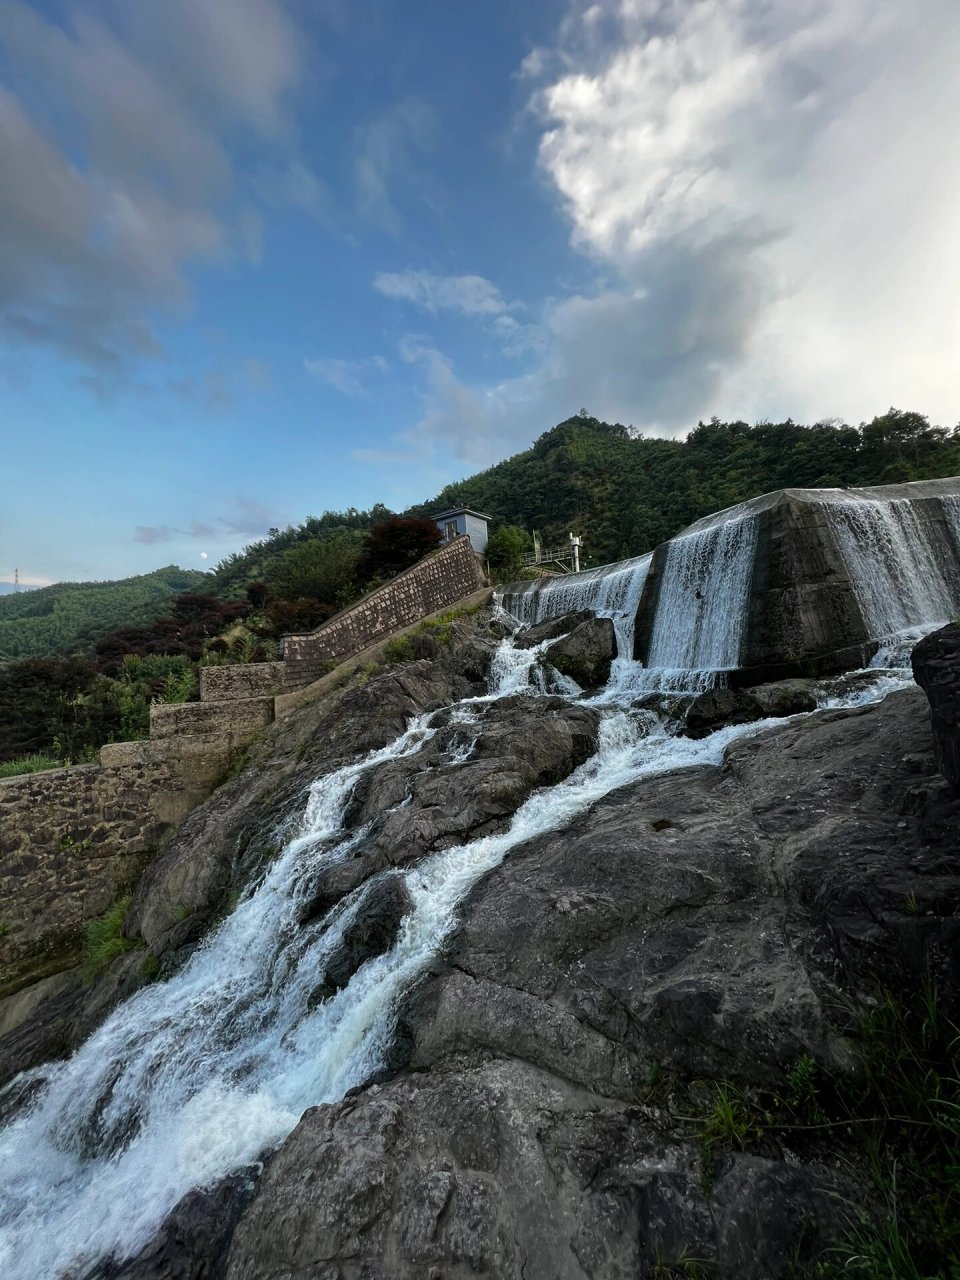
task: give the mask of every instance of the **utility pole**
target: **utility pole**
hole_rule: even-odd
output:
[[[580,571],[580,550],[583,544],[581,537],[577,536],[570,532],[569,536],[571,549],[572,570],[575,574]]]
[[[19,593],[19,570],[15,566],[14,589],[15,593]]]

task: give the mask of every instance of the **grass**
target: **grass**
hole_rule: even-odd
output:
[[[392,665],[412,661],[415,656],[411,640],[408,635],[401,635],[391,638],[385,645],[383,651],[383,658],[386,663]]]
[[[826,1144],[831,1162],[839,1159],[872,1185],[874,1205],[845,1204],[841,1236],[821,1261],[819,1275],[825,1280],[960,1280],[960,1032],[943,1014],[935,987],[927,984],[910,1004],[887,993],[862,1014],[852,1035],[860,1069],[855,1073],[830,1073],[805,1054],[791,1068],[780,1091],[763,1090],[729,1081],[716,1082],[696,1114],[675,1117],[691,1124],[704,1149],[704,1179],[709,1183],[716,1156],[722,1152],[776,1148],[784,1142],[814,1158],[823,1158]]]
[[[0,778],[4,778],[34,773],[64,767],[64,761],[56,757],[39,753],[22,756],[18,759],[0,763]]]
[[[122,930],[124,918],[131,899],[128,895],[118,900],[103,916],[87,924],[83,952],[83,964],[85,977],[90,980],[106,969],[116,957],[138,946],[137,942],[124,936]]]

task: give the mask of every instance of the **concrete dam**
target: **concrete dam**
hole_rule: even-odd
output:
[[[633,664],[632,680],[639,688],[702,687],[717,683],[748,684],[791,676],[822,676],[865,665],[881,651],[960,614],[960,477],[857,489],[781,489],[701,519],[645,556],[561,577],[506,584],[495,595],[502,609],[526,626],[582,608],[614,620],[620,662]]]

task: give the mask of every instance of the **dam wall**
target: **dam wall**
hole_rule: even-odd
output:
[[[960,613],[960,477],[859,489],[779,490],[702,519],[644,557],[546,581],[509,584],[497,590],[498,603],[525,625],[583,607],[611,617],[611,589],[629,578],[636,607],[633,617],[621,613],[617,624],[620,655],[640,663],[651,687],[708,685],[722,678],[738,685],[795,675],[820,676],[866,664],[882,644],[917,629],[927,629]]]

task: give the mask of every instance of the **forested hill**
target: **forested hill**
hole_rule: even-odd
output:
[[[166,610],[172,598],[180,593],[201,590],[210,580],[210,575],[170,565],[148,574],[115,581],[64,583],[0,597],[0,661],[62,653],[83,652],[91,648],[96,640],[117,627],[150,621]]]
[[[683,442],[641,436],[622,426],[606,424],[583,414],[562,423],[540,437],[531,448],[474,476],[447,486],[434,500],[412,508],[412,514],[425,514],[463,504],[491,515],[494,521],[539,530],[548,541],[564,541],[569,531],[581,533],[586,543],[587,563],[596,564],[643,553],[702,516],[769,491],[787,487],[845,487],[882,484],[960,474],[960,427],[949,430],[931,425],[923,415],[894,410],[858,428],[835,422],[808,426],[792,423],[702,422]]]
[[[546,432],[530,448],[470,478],[449,485],[432,500],[413,507],[406,514],[427,516],[451,506],[465,505],[490,514],[493,524],[539,531],[547,541],[563,542],[571,530],[584,536],[586,563],[594,565],[646,552],[699,517],[780,487],[851,487],[960,474],[960,430],[932,426],[923,415],[893,410],[865,425],[719,422],[698,425],[683,442],[646,437],[581,413]],[[248,584],[263,581],[284,600],[314,594],[318,582],[338,607],[356,596],[355,562],[366,531],[392,513],[379,504],[368,510],[329,511],[271,535],[224,559],[211,575],[170,567],[119,582],[67,584],[0,598],[0,661],[53,654],[90,652],[97,640],[118,627],[135,626],[168,612],[171,596],[197,590],[224,600],[243,599]]]

